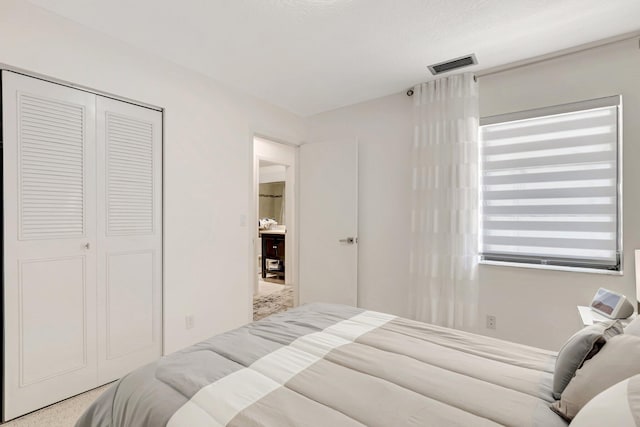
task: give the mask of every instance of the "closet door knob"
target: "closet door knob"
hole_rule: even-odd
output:
[[[88,242],[84,244],[83,247],[88,250],[90,249],[90,243]]]
[[[341,243],[352,244],[357,243],[357,238],[351,237],[346,237],[348,238],[338,240]]]

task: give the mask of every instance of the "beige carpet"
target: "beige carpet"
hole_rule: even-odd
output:
[[[3,424],[1,427],[72,427],[80,416],[89,405],[108,388],[112,384],[110,384],[94,389],[45,408],[39,410]]]
[[[291,286],[287,285],[283,285],[260,282],[259,290],[258,294],[253,297],[253,316],[254,320],[259,320],[272,314],[287,310],[293,306],[293,290]]]

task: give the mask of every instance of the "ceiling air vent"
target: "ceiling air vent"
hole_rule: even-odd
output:
[[[443,73],[468,66],[478,64],[475,54],[472,54],[444,62],[439,63],[428,66],[429,70],[433,75],[437,75]]]

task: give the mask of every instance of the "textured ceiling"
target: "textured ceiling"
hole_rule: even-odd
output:
[[[179,0],[29,0],[34,4],[208,76],[298,114],[305,116],[397,92],[432,78],[426,67],[431,64],[471,53],[477,53],[479,64],[468,70],[480,70],[626,33],[640,29],[640,0]]]

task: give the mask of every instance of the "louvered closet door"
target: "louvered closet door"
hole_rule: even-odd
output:
[[[4,183],[4,310],[5,332],[4,355],[4,419],[10,419],[94,387],[97,375],[95,306],[96,302],[96,262],[94,246],[96,242],[95,157],[95,95],[3,71]]]
[[[99,382],[103,383],[120,377],[137,367],[155,360],[161,355],[162,298],[161,205],[161,159],[162,117],[160,112],[99,96],[97,106],[98,237],[98,338]]]

